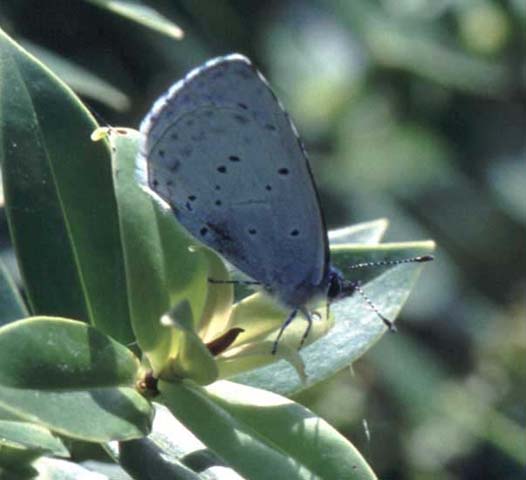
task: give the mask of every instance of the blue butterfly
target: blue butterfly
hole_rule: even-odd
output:
[[[313,299],[322,298],[329,302],[358,290],[373,308],[357,282],[347,282],[340,272],[331,266],[327,232],[316,189],[304,147],[292,122],[266,80],[244,55],[233,54],[211,60],[191,72],[157,101],[141,125],[142,141],[138,160],[141,182],[148,192],[173,211],[178,220],[196,239],[215,250],[229,262],[253,280],[245,283],[259,285],[291,310],[281,328],[273,346],[273,354],[285,329],[300,312],[308,322],[300,346],[305,342],[312,324],[312,315],[307,306]],[[374,309],[390,329],[394,325]],[[431,258],[425,256],[406,261],[425,261]]]

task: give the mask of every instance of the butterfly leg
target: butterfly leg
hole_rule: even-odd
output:
[[[312,326],[312,316],[308,310],[302,308],[301,312],[304,316],[307,322],[307,326],[302,336],[298,350],[300,350],[305,342],[311,330]]]
[[[279,341],[285,330],[291,323],[294,319],[298,313],[298,309],[293,309],[285,321],[282,325],[280,329],[277,337],[273,344],[272,351],[270,352],[274,355],[276,353]]]

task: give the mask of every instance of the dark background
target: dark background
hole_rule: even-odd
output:
[[[383,0],[181,1],[146,1],[184,29],[187,36],[179,42],[99,7],[96,0],[1,0],[0,26],[69,83],[103,122],[136,128],[156,97],[191,68],[214,56],[237,51],[249,56],[266,75],[298,126],[308,149],[330,228],[385,217],[392,223],[386,238],[389,242],[432,238],[439,244],[435,263],[427,267],[398,323],[399,335],[388,335],[350,369],[298,398],[344,433],[364,455],[379,476],[386,479],[526,479],[526,1]],[[1,221],[1,242],[7,244],[6,220]]]

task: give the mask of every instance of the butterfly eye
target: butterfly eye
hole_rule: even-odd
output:
[[[328,299],[331,300],[338,297],[342,293],[343,289],[343,279],[340,273],[333,269],[329,274],[329,285],[328,289],[327,294]]]

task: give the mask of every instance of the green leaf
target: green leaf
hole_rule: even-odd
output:
[[[38,425],[25,422],[15,421],[0,420],[0,450],[5,446],[15,446],[40,453],[46,453],[58,456],[68,457],[69,453],[62,441],[53,435],[46,429]]]
[[[182,29],[152,8],[138,1],[120,0],[86,0],[88,2],[110,11],[158,32],[176,39],[182,39],[184,35]]]
[[[153,369],[158,374],[163,370],[174,346],[174,333],[160,323],[161,317],[179,303],[186,300],[191,308],[194,329],[203,341],[209,341],[219,334],[226,325],[232,300],[232,287],[228,285],[215,285],[209,289],[208,276],[215,278],[227,278],[226,270],[221,260],[212,252],[196,245],[179,224],[171,212],[162,209],[159,204],[140,188],[136,180],[135,166],[139,137],[139,133],[133,130],[113,129],[109,132],[113,153],[114,179],[119,211],[119,220],[121,227],[132,324],[139,346],[147,354]]]
[[[244,372],[252,371],[258,368],[275,362],[281,359],[286,360],[288,364],[294,368],[302,383],[307,380],[303,359],[298,351],[297,346],[304,331],[300,329],[299,334],[295,336],[294,340],[287,344],[280,341],[279,348],[275,354],[271,353],[274,346],[274,339],[280,326],[287,313],[283,312],[278,318],[282,322],[276,324],[276,329],[271,333],[271,337],[267,337],[262,339],[255,339],[251,342],[230,348],[224,355],[220,355],[216,360],[219,368],[219,379],[231,378]],[[255,311],[256,310],[260,300],[266,300],[263,295],[258,294],[253,296],[250,300],[255,300],[251,303]],[[256,318],[258,323],[262,317],[260,311],[252,318]],[[317,322],[325,330],[327,329],[326,322]],[[243,315],[249,312],[246,309]],[[316,336],[322,336],[321,332]],[[313,335],[318,332],[312,331]],[[290,346],[295,342],[295,346]]]
[[[379,243],[388,227],[389,223],[387,219],[379,219],[369,222],[365,222],[342,228],[329,231],[328,236],[331,246],[343,244],[349,244],[353,243],[360,244],[375,244]]]
[[[172,344],[170,352],[170,360],[163,370],[160,375],[164,380],[187,378],[194,380],[197,383],[205,385],[211,383],[217,379],[218,375],[218,369],[215,360],[205,345],[196,334],[193,325],[192,313],[189,304],[186,300],[181,302],[160,320],[163,324],[171,327],[172,339]]]
[[[133,478],[153,480],[163,480],[167,478],[175,478],[185,480],[203,479],[210,480],[244,480],[235,471],[227,467],[223,461],[179,421],[170,412],[164,405],[155,404],[155,416],[152,431],[147,438],[118,443],[114,442],[108,445],[110,454]]]
[[[40,45],[35,44],[27,40],[20,41],[21,46],[27,50],[51,69],[72,89],[78,94],[84,97],[95,100],[118,111],[124,111],[129,110],[131,103],[129,97],[124,93],[108,82],[85,68],[67,59]]]
[[[11,478],[33,478],[36,474],[36,470],[29,464],[40,456],[46,454],[65,457],[69,456],[69,452],[64,445],[61,440],[54,436],[46,429],[40,426],[26,422],[7,420],[0,420],[0,478],[4,478],[1,474],[3,472]]]
[[[341,435],[327,423],[302,406],[270,392],[222,381],[205,388],[186,383],[170,384],[160,381],[161,400],[183,424],[241,475],[254,480],[283,478],[290,479],[375,479],[375,475],[356,449]]]
[[[2,261],[0,259],[0,326],[28,316],[28,313],[22,298],[14,281]]]
[[[174,478],[180,480],[198,480],[202,478],[199,474],[194,472],[175,458],[170,458],[161,447],[146,439],[140,439],[120,443],[119,458],[120,462],[123,468],[135,478],[153,480],[162,480],[168,478]]]
[[[64,319],[44,317],[34,317],[9,324],[0,329],[0,407],[28,421],[40,424],[59,434],[87,441],[102,442],[118,439],[128,439],[142,437],[149,431],[152,411],[151,406],[135,389],[139,362],[129,350],[97,330],[83,323]]]
[[[235,381],[265,389],[288,396],[330,377],[338,371],[349,365],[379,340],[386,331],[386,327],[358,293],[334,303],[330,307],[335,319],[334,325],[327,335],[302,349],[300,353],[303,358],[306,368],[307,381],[302,381],[292,366],[282,360],[261,368],[232,377]],[[362,281],[364,290],[380,312],[387,317],[394,320],[405,302],[423,266],[419,263],[401,265],[394,267],[374,267],[349,271],[348,267],[362,262],[401,259],[427,254],[435,249],[433,241],[395,244],[380,244],[376,246],[358,245],[337,245],[331,249],[333,265],[345,272],[346,279]]]
[[[95,144],[89,139],[95,123],[89,113],[69,89],[47,69],[0,31],[0,154],[9,227],[32,313],[61,316],[88,321],[123,343],[133,340],[128,313],[123,262],[111,173],[110,155],[106,143]]]
[[[12,412],[8,411],[4,409],[0,406],[0,420],[4,421],[19,421],[22,419],[17,415],[16,415]]]

